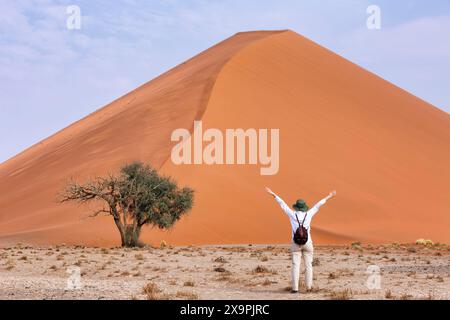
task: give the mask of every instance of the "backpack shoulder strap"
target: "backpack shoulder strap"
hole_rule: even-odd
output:
[[[300,225],[300,221],[299,220],[298,215],[299,214],[295,213],[296,218],[299,225]]]

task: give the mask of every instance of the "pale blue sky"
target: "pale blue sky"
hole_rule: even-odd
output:
[[[240,31],[267,29],[291,29],[313,40],[444,110],[450,113],[450,0],[373,0],[208,0],[59,0],[0,0],[0,163],[17,153],[117,98],[161,73],[216,43]],[[66,25],[66,6],[76,4],[82,9],[82,30],[67,30]],[[382,30],[367,30],[367,7],[372,4],[380,6],[382,15]]]

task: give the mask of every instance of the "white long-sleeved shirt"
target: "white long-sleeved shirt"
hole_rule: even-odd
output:
[[[308,242],[312,242],[312,240],[310,232],[312,219],[317,212],[318,212],[320,207],[326,203],[329,197],[324,198],[316,204],[310,209],[306,212],[292,210],[278,195],[275,195],[275,200],[278,202],[282,209],[287,215],[289,217],[292,229],[292,233],[291,238],[299,226],[296,216],[297,214],[299,222],[302,223],[304,218],[305,220],[303,225],[307,229],[308,233]],[[306,220],[305,218],[306,213]]]

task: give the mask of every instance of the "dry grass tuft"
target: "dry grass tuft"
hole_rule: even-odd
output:
[[[411,253],[416,253],[417,251],[415,247],[410,246],[410,247],[407,248],[407,251]]]
[[[272,281],[268,279],[265,279],[262,283],[263,286],[268,286],[274,284],[278,283],[276,281]]]
[[[186,300],[199,300],[199,295],[193,292],[178,291],[175,295],[176,298],[180,298]]]
[[[222,256],[219,257],[215,259],[214,258],[214,262],[219,263],[227,263],[228,261]]]
[[[220,273],[224,273],[228,271],[224,268],[222,267],[217,267],[213,269],[215,270],[213,271]]]
[[[353,291],[350,289],[342,289],[344,290],[331,291],[329,294],[329,296],[331,300],[350,300],[353,296]]]
[[[329,272],[328,279],[334,279],[338,278],[337,274],[332,272],[330,274]]]
[[[401,295],[399,299],[402,300],[410,300],[412,297],[413,296],[405,293]]]
[[[142,290],[142,293],[146,295],[147,300],[165,300],[164,297],[164,295],[162,295],[162,291],[155,283],[151,282],[150,282],[144,286]]]
[[[6,261],[6,265],[5,269],[8,271],[12,270],[13,268],[14,270],[15,265],[14,261],[12,259],[8,259],[7,263]]]
[[[270,273],[270,270],[267,268],[263,266],[260,266],[260,265],[256,267],[253,271],[253,273],[259,274],[266,273]]]
[[[426,239],[428,240],[424,239],[420,239],[416,240],[416,242],[417,245],[430,246],[434,246],[434,242],[432,240]]]
[[[385,298],[388,299],[393,299],[394,297],[391,291],[392,290],[387,290],[385,293]]]
[[[144,258],[143,254],[139,254],[141,253],[137,254],[136,253],[135,258],[137,260],[144,260]]]
[[[191,280],[184,282],[183,286],[184,285],[186,287],[193,287],[195,286],[195,282]]]

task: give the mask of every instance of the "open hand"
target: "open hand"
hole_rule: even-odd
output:
[[[266,187],[265,189],[267,193],[272,194],[270,195],[275,196],[275,194],[270,188]]]
[[[335,190],[331,192],[330,191],[329,197],[331,198],[335,196],[336,195],[336,191]]]

